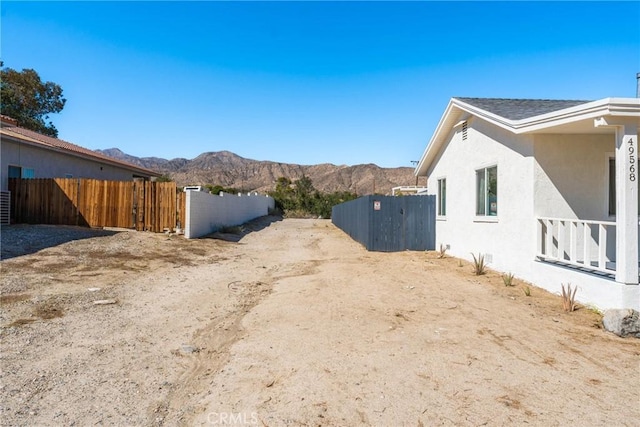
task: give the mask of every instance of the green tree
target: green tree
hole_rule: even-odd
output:
[[[357,198],[355,194],[347,192],[336,192],[329,194],[323,193],[315,189],[310,178],[304,176],[294,183],[289,178],[281,177],[276,181],[276,187],[274,191],[269,193],[274,199],[278,208],[286,215],[313,216],[319,216],[323,218],[331,218],[332,206]]]
[[[296,181],[294,186],[295,196],[296,205],[301,211],[309,213],[313,213],[314,209],[313,209],[315,202],[314,194],[316,191],[311,179],[304,174],[301,178]]]
[[[57,137],[58,131],[51,121],[46,122],[49,118],[49,114],[58,113],[63,110],[66,100],[62,96],[62,88],[57,84],[49,81],[44,83],[37,72],[32,69],[24,69],[20,72],[10,68],[6,67],[0,70],[0,78],[1,82],[0,93],[1,102],[0,109],[1,114],[5,115],[17,120],[19,126],[53,137]],[[0,62],[1,68],[4,62]]]
[[[168,175],[164,174],[159,177],[156,178],[156,182],[171,182],[174,180]]]
[[[231,187],[227,188],[220,185],[205,184],[205,188],[209,190],[211,194],[216,195],[217,195],[221,192],[231,194],[237,194],[239,191],[235,188]]]

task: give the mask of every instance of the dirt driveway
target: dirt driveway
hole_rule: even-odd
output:
[[[559,298],[534,287],[526,297],[522,282],[508,289],[496,273],[473,277],[469,264],[423,252],[369,253],[326,220],[262,219],[247,226],[242,233],[189,241],[177,236],[42,226],[2,228],[0,424],[39,426],[133,425],[386,426],[475,425],[640,425],[640,340],[622,339],[602,331],[598,314],[586,309],[564,314]]]

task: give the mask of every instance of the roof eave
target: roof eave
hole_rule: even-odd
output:
[[[590,119],[605,116],[611,116],[640,117],[640,99],[634,98],[605,98],[603,99],[579,105],[565,109],[529,118],[511,122],[513,133],[520,134],[538,131],[581,120]]]
[[[444,138],[440,137],[443,131],[448,117],[454,108],[454,97],[449,102],[445,111],[441,117],[435,131],[425,149],[421,158],[414,171],[414,176],[425,176],[428,168],[432,160],[435,156],[442,145]]]
[[[141,175],[146,175],[155,177],[159,177],[163,174],[147,169],[138,167],[134,165],[126,165],[116,161],[111,161],[109,158],[95,157],[82,153],[68,150],[38,141],[31,141],[28,137],[22,136],[18,137],[14,135],[9,135],[5,133],[1,133],[2,139],[6,138],[15,142],[24,144],[43,149],[47,149],[59,153],[96,162],[99,162],[124,169],[129,170],[134,173]]]
[[[445,137],[450,131],[449,127],[445,128],[449,116],[456,110],[463,111],[516,134],[524,134],[554,127],[581,120],[590,119],[606,116],[640,117],[640,98],[607,98],[582,104],[548,113],[519,120],[510,120],[452,97],[414,172],[414,176],[425,176],[430,165],[444,143]]]

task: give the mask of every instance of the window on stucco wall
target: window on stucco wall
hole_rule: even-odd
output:
[[[33,168],[25,168],[18,166],[14,166],[10,165],[8,168],[8,178],[35,178],[35,173]]]
[[[476,215],[481,216],[497,216],[498,207],[497,198],[497,166],[490,167],[476,170]]]
[[[446,178],[438,179],[438,216],[446,216]]]

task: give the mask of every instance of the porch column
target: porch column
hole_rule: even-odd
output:
[[[616,273],[615,280],[620,283],[638,285],[638,181],[640,177],[640,171],[638,163],[638,150],[637,125],[616,125],[616,152],[615,156],[616,174]]]

